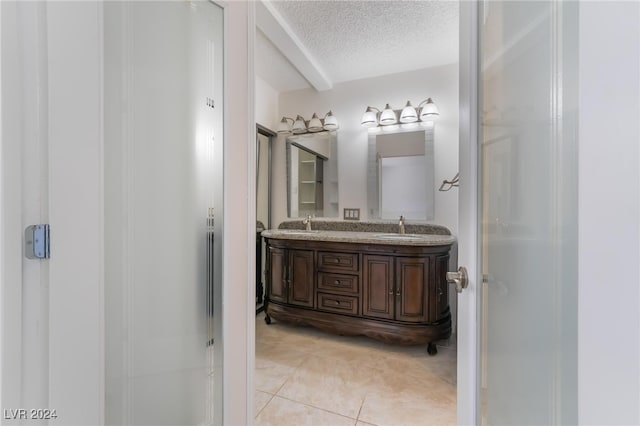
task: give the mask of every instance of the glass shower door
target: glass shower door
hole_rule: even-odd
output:
[[[480,150],[479,157],[482,184],[480,188],[481,211],[480,216],[481,258],[484,281],[480,304],[481,332],[479,392],[479,411],[482,424],[501,425],[577,424],[577,185],[577,33],[578,3],[547,1],[534,2],[486,1],[481,3],[479,17]]]
[[[218,308],[221,277],[221,236],[223,109],[223,10],[210,1],[185,2],[104,2],[105,190],[105,366],[105,423],[116,425],[189,425],[212,424],[214,420],[214,387],[221,379],[213,351],[219,348],[220,312]]]

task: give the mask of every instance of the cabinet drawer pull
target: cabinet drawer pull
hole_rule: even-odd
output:
[[[340,281],[339,280],[335,280],[334,283],[336,285],[340,285]]]
[[[340,259],[336,258],[334,259],[334,263],[340,263]]]

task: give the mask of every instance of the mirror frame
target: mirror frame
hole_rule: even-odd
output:
[[[273,181],[272,172],[272,147],[274,139],[277,137],[277,133],[260,124],[256,124],[256,206],[258,197],[259,163],[258,135],[262,135],[268,137],[268,157],[267,164],[268,169],[267,174],[268,178],[267,189],[267,197],[268,201],[267,206],[268,211],[267,216],[267,223],[265,223],[265,229],[271,229],[272,209],[272,185]]]

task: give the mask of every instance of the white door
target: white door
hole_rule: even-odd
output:
[[[223,86],[223,9],[207,1],[188,2],[108,2],[104,4],[105,108],[104,179],[105,191],[105,420],[107,424],[122,425],[152,424],[159,425],[213,423],[213,381],[221,378],[213,374],[213,327],[221,325],[213,317],[221,311],[213,308],[214,272],[220,277],[220,262],[214,268],[214,256],[220,257],[221,203],[215,202],[222,197]]]
[[[222,189],[223,33],[221,8],[205,1],[188,3],[4,2],[0,5],[1,66],[0,223],[1,404],[3,424],[201,424],[213,422],[211,394],[211,313],[211,272],[221,275],[220,260],[215,271],[210,268],[213,255],[220,259],[221,250],[212,251],[211,227],[221,228],[220,214],[213,225],[212,214],[221,210]],[[43,261],[24,258],[24,229],[28,224],[51,223],[51,258]]]
[[[2,137],[0,189],[2,208],[0,230],[2,238],[0,247],[2,293],[0,298],[2,318],[2,380],[3,388],[1,407],[15,410],[25,407],[48,407],[48,360],[47,355],[49,343],[49,265],[47,260],[27,259],[23,248],[24,230],[28,225],[49,223],[48,194],[48,172],[46,104],[47,86],[38,82],[46,80],[47,72],[41,66],[47,55],[41,43],[47,32],[42,26],[44,15],[44,5],[37,3],[20,4],[8,3],[2,6],[2,40],[4,50],[2,60]],[[2,418],[26,417],[32,413],[9,411]],[[17,37],[20,28],[25,30],[23,37]]]
[[[102,232],[101,170],[100,163],[101,130],[99,28],[100,7],[98,3],[57,4],[53,6],[44,2],[1,2],[0,13],[2,115],[0,192],[2,199],[0,230],[2,341],[0,347],[3,420],[17,424],[45,424],[49,421],[73,424],[100,424],[103,400],[100,385],[103,376],[101,344]],[[29,224],[52,223],[52,257],[48,260],[26,259],[24,230]]]
[[[577,57],[577,4],[573,2],[490,2],[462,6],[461,17],[462,42],[461,47],[461,88],[463,113],[461,117],[461,247],[460,264],[470,266],[470,289],[460,297],[461,333],[478,331],[479,339],[460,339],[459,424],[571,424],[577,422]],[[479,324],[473,324],[477,307]],[[471,376],[477,368],[476,386]],[[478,350],[478,364],[471,355]]]

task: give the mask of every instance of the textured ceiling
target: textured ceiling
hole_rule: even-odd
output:
[[[277,10],[325,73],[333,83],[348,81],[429,67],[458,62],[458,20],[459,6],[457,1],[430,0],[408,1],[395,0],[389,1],[325,1],[292,0],[286,1],[270,1],[271,5]]]

